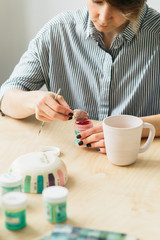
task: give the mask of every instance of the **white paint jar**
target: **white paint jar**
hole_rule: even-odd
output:
[[[9,173],[5,173],[0,176],[0,180],[1,192],[3,196],[5,193],[14,191],[21,192],[22,190],[22,176],[19,174],[14,173],[10,172]]]

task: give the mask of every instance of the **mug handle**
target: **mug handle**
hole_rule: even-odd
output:
[[[144,122],[143,124],[143,128],[149,128],[150,129],[148,138],[144,145],[139,149],[139,153],[142,153],[146,151],[149,147],[153,141],[153,140],[155,136],[155,128],[152,124],[146,123]]]

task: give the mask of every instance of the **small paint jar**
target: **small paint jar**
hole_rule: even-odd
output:
[[[67,188],[60,186],[50,186],[52,187],[45,188],[42,193],[44,202],[45,212],[45,216],[47,221],[54,223],[59,223],[63,222],[67,219],[66,206],[66,202],[68,194],[68,192]]]
[[[2,195],[6,194],[8,192],[14,191],[21,192],[22,190],[22,176],[20,174],[16,174],[11,172],[7,173],[5,173],[0,176],[0,181],[1,191]]]
[[[10,193],[6,193],[2,198],[2,204],[4,212],[5,218],[5,225],[7,229],[12,230],[18,230],[24,228],[26,225],[26,210],[27,198],[25,194],[21,192],[8,192]]]
[[[77,135],[81,132],[93,127],[93,125],[92,121],[88,120],[87,121],[81,122],[75,122],[75,141],[76,145],[80,146],[77,144],[79,143],[79,139],[77,139]]]

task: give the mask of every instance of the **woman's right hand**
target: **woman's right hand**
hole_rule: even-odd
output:
[[[63,96],[60,95],[59,94],[55,100],[56,93],[44,91],[39,91],[38,98],[37,96],[35,107],[35,115],[38,120],[46,122],[51,122],[56,119],[63,121],[66,121],[72,119],[73,114],[73,110],[71,110],[69,106],[65,100],[64,100]]]
[[[34,91],[25,91],[18,89],[11,89],[6,92],[3,97],[1,103],[1,109],[3,113],[11,117],[18,119],[22,119],[32,115],[35,114],[36,118],[41,121],[47,122],[51,122],[56,119],[58,119],[62,121],[66,121],[72,117],[73,113],[69,106],[62,96],[58,95],[57,100],[55,100],[56,93],[51,92],[47,91],[38,90]]]

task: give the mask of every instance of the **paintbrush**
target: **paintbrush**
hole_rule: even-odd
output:
[[[54,98],[56,100],[57,100],[59,93],[60,95],[61,88],[59,88]],[[45,123],[46,122],[42,122],[42,123],[39,130],[38,135],[40,135],[40,134]]]

